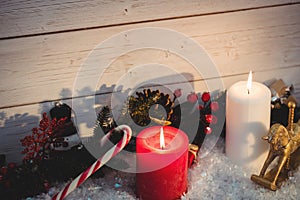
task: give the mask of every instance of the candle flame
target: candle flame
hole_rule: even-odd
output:
[[[248,94],[250,94],[250,91],[252,87],[252,71],[250,71],[249,74],[248,78],[247,87]]]
[[[163,149],[165,148],[165,144],[164,135],[163,127],[161,127],[160,132],[160,148]]]

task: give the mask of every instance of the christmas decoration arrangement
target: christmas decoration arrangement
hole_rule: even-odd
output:
[[[131,137],[132,133],[132,132],[129,126],[125,125],[121,125],[121,126],[116,127],[117,131],[121,131],[124,133],[121,140],[115,146],[105,153],[102,157],[98,159],[87,169],[78,176],[71,182],[60,192],[55,195],[52,199],[55,200],[61,200],[63,199],[75,189],[78,187],[93,174],[118,153],[127,145]],[[108,142],[108,138],[112,133],[112,131],[107,134],[108,137],[103,137],[100,142],[100,143],[104,143]]]
[[[212,133],[214,128],[218,122],[218,117],[224,117],[224,110],[219,111],[219,107],[224,108],[224,99],[225,95],[223,93],[212,100],[211,96],[209,92],[205,92],[202,94],[191,93],[187,96],[187,100],[180,104],[176,101],[182,94],[181,89],[174,90],[173,99],[167,94],[162,93],[158,90],[145,89],[141,92],[136,92],[136,94],[129,97],[127,102],[122,109],[121,115],[118,119],[119,124],[127,124],[131,127],[136,127],[133,130],[133,137],[125,149],[131,151],[135,151],[135,137],[145,126],[154,125],[164,125],[182,129],[188,136],[191,144],[191,149],[196,149],[201,146],[206,136]],[[108,106],[104,106],[100,112],[99,112],[94,133],[96,135],[102,131],[107,132],[117,126],[116,121],[112,116],[112,111]],[[112,142],[120,140],[117,133],[116,136],[111,138]],[[181,117],[182,113],[188,113],[183,118]]]
[[[155,198],[174,198],[205,197],[198,194],[193,188],[199,188],[200,183],[203,190],[207,191],[205,185],[218,185],[216,178],[228,173],[216,165],[225,162],[224,168],[229,171],[226,179],[242,186],[241,190],[247,188],[242,181],[230,176],[235,175],[234,169],[239,171],[246,178],[245,169],[233,164],[228,157],[222,157],[224,149],[219,144],[225,141],[222,137],[212,151],[212,157],[205,158],[204,164],[197,157],[206,137],[213,137],[215,132],[221,132],[223,137],[228,138],[220,119],[225,118],[225,104],[226,92],[213,97],[208,91],[200,94],[192,93],[188,94],[186,101],[181,103],[182,92],[179,88],[171,95],[163,93],[158,90],[144,89],[128,97],[117,119],[109,106],[103,106],[98,114],[94,130],[94,135],[91,141],[97,140],[98,147],[108,149],[103,156],[97,159],[92,156],[81,142],[72,119],[72,108],[65,104],[58,103],[49,111],[50,117],[44,112],[39,126],[33,129],[31,134],[25,136],[22,140],[24,159],[22,165],[14,163],[6,163],[4,155],[0,155],[0,199],[19,199],[44,193],[41,198],[63,199],[68,195],[73,198],[84,190],[81,186],[91,175],[95,184],[100,176],[102,180],[115,182],[112,188],[115,192],[127,187],[130,182],[135,181],[136,191],[128,196],[121,193],[120,198],[135,199],[139,197],[143,199],[150,199],[156,194]],[[293,97],[293,87],[288,87],[280,80],[270,86],[272,94],[272,98],[269,105],[272,107],[269,120],[269,134],[264,138],[270,145],[269,154],[259,176],[252,175],[251,179],[255,182],[272,190],[276,190],[282,184],[282,180],[291,179],[291,171],[296,170],[299,164],[299,144],[300,108],[290,102],[297,103]],[[114,170],[107,171],[108,167],[101,167],[123,149],[130,152],[150,152],[158,156],[148,164],[143,157],[137,157],[138,168],[156,167],[154,165],[164,163],[173,147],[168,146],[175,135],[178,135],[178,131],[187,138],[187,143],[177,142],[177,148],[187,150],[170,165],[167,171],[161,170],[155,170],[150,173],[140,173],[134,178],[124,178],[110,180],[109,174]],[[99,193],[97,188],[107,188],[104,183],[97,182],[99,186],[89,187],[86,192],[95,195]],[[270,162],[277,156],[281,157],[276,167],[267,172]],[[156,191],[165,191],[164,195],[160,195],[152,190],[145,190],[148,183],[157,187]],[[69,184],[61,186],[53,192],[53,188],[66,181],[70,181]],[[191,176],[187,182],[187,171],[188,167],[192,167]],[[174,169],[180,169],[185,165],[181,163],[187,163],[187,167],[179,171],[170,172]],[[155,150],[145,148],[149,144],[154,145]],[[160,152],[164,152],[166,159],[161,160]],[[147,135],[147,142],[143,141],[142,135]],[[104,145],[109,142],[113,143],[108,148]],[[175,189],[177,185],[181,185],[182,189]],[[251,95],[251,89],[245,94]],[[221,190],[224,184],[215,190]],[[162,189],[167,186],[170,190]],[[179,179],[174,182],[172,178]],[[105,133],[104,138],[100,133]],[[174,187],[170,183],[174,183]]]
[[[98,171],[100,164],[85,148],[81,143],[76,128],[71,119],[71,114],[72,110],[67,104],[56,103],[54,107],[50,111],[50,117],[44,112],[42,118],[38,127],[32,129],[32,134],[21,139],[21,143],[24,147],[23,153],[24,157],[22,165],[17,166],[14,162],[6,164],[4,155],[1,155],[0,192],[0,198],[13,199],[17,199],[38,194],[42,192],[46,192],[52,186],[61,181],[66,181],[83,172],[85,178],[75,184],[74,181],[66,186],[66,189],[55,197],[65,197],[70,190],[70,185],[72,185],[72,190],[81,184],[87,177],[87,172],[93,168],[93,177],[101,177],[105,175]],[[213,133],[213,127],[217,122],[217,117],[211,113],[212,109],[215,113],[219,108],[219,99],[211,100],[210,93],[205,92],[200,96],[194,93],[189,94],[186,102],[180,105],[176,101],[181,95],[181,90],[179,89],[174,92],[172,101],[169,95],[156,90],[145,89],[141,92],[137,92],[135,96],[130,96],[122,111],[121,121],[126,122],[127,117],[132,118],[135,123],[142,127],[151,123],[154,125],[178,127],[182,123],[180,115],[183,109],[188,110],[189,115],[196,115],[200,117],[195,121],[186,123],[183,128],[188,130],[189,126],[197,127],[197,133],[195,138],[189,138],[191,142],[189,146],[189,167],[195,162],[197,154],[206,135]],[[100,128],[106,133],[110,133],[109,140],[115,144],[122,139],[123,135],[116,129],[117,125],[113,118],[109,107],[104,106],[99,113],[94,131],[96,136]],[[136,135],[140,130],[133,130],[133,136],[128,145],[124,145],[127,151],[136,151]],[[154,106],[153,110],[149,109]]]
[[[293,86],[287,87],[281,79],[274,82],[268,87],[264,84],[252,81],[252,73],[250,70],[248,81],[241,81],[232,85],[227,92],[226,113],[226,154],[230,160],[240,166],[249,167],[256,170],[261,169],[259,176],[255,175],[251,175],[251,180],[274,191],[281,185],[283,180],[289,179],[289,169],[296,169],[299,165],[300,155],[297,151],[300,143],[299,125],[297,120],[299,120],[299,111],[296,107],[296,99],[292,96]],[[278,156],[278,162],[275,168],[267,172],[267,170],[274,160]],[[285,113],[281,111],[287,107],[289,108],[288,118]],[[269,148],[263,140],[267,141],[270,144]],[[281,117],[287,118],[283,121]],[[266,135],[269,129],[268,135]]]
[[[4,154],[1,158],[0,183],[0,199],[19,199],[38,194],[43,192],[47,192],[50,187],[58,182],[65,181],[79,174],[96,160],[93,157],[82,145],[79,139],[76,128],[71,119],[71,108],[67,105],[58,103],[50,111],[50,117],[45,113],[43,113],[42,118],[38,127],[32,129],[32,133],[20,140],[24,148],[23,152],[24,156],[22,165],[18,165],[15,163],[6,163]],[[102,176],[101,172],[95,174],[95,178]]]
[[[271,190],[277,190],[277,188],[281,186],[283,181],[286,181],[289,177],[290,171],[295,170],[299,167],[300,163],[300,122],[299,109],[295,111],[296,105],[296,100],[291,94],[293,90],[293,86],[287,87],[281,79],[274,82],[270,87],[271,91],[273,91],[272,104],[272,108],[271,123],[272,125],[267,135],[261,138],[270,144],[270,149],[259,175],[252,175],[251,180],[258,184],[263,186]],[[278,156],[278,161],[277,165],[267,172],[267,170],[272,163]],[[288,117],[286,114],[286,109],[288,106]],[[282,120],[285,116],[286,119]]]
[[[137,196],[143,199],[171,199],[178,198],[186,192],[187,188],[187,167],[192,165],[195,161],[199,150],[206,136],[212,133],[214,128],[218,121],[218,117],[215,115],[221,106],[222,101],[221,96],[212,100],[210,93],[206,92],[200,95],[194,93],[188,94],[186,102],[180,103],[176,100],[181,97],[182,90],[178,89],[174,91],[172,100],[169,94],[165,94],[157,90],[145,89],[129,97],[121,111],[121,115],[116,119],[113,118],[111,108],[104,106],[98,115],[94,135],[100,134],[103,130],[105,132],[115,127],[117,123],[129,125],[133,131],[133,137],[127,146],[125,147],[128,151],[137,152],[137,171],[147,171],[147,173],[138,172],[136,178]],[[143,152],[151,153],[151,163],[145,157],[139,154]],[[183,139],[177,139],[180,135],[184,135],[187,139],[187,145],[183,144]],[[161,137],[165,139],[166,145],[159,146],[158,144]],[[113,143],[118,140],[118,133],[110,137]],[[148,187],[154,184],[156,189],[150,190],[143,190]],[[175,157],[173,152],[178,152],[182,152],[178,158]],[[159,132],[164,136],[159,137]],[[168,174],[173,172],[174,176]],[[160,194],[162,188],[164,193]],[[187,163],[186,168],[184,163]]]

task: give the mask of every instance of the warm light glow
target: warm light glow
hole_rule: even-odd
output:
[[[161,127],[160,132],[160,148],[163,149],[165,148],[165,143],[164,136],[163,127]]]
[[[249,74],[248,78],[247,87],[248,94],[250,94],[250,93],[252,86],[252,71],[250,71]]]

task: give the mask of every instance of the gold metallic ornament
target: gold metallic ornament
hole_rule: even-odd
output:
[[[194,144],[189,144],[188,151],[188,165],[189,169],[194,163],[197,163],[197,157],[199,149],[199,146],[198,146]]]
[[[199,146],[198,146],[194,144],[189,144],[189,152],[194,155],[194,156],[196,160],[197,156],[199,150]]]
[[[263,166],[259,175],[252,175],[251,180],[258,184],[266,187],[271,190],[275,191],[282,183],[282,182],[288,178],[288,172],[297,168],[300,164],[300,119],[297,123],[293,124],[294,114],[294,110],[297,105],[293,102],[289,102],[288,105],[289,109],[289,113],[288,126],[286,127],[278,123],[272,125],[267,136],[265,136],[261,139],[267,140],[270,145],[270,149],[266,160]],[[277,156],[278,158],[278,164],[266,174],[266,171],[270,165]]]
[[[153,91],[149,89],[144,89],[143,92],[136,92],[136,96],[130,96],[128,102],[127,109],[129,112],[130,116],[135,123],[140,126],[147,126],[151,121],[157,124],[162,125],[170,125],[171,123],[169,120],[171,115],[173,112],[173,103],[171,100],[169,95],[162,93],[158,90]]]

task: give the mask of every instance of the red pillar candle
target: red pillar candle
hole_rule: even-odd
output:
[[[142,200],[169,200],[178,199],[187,191],[188,157],[188,147],[189,143],[187,135],[182,130],[167,126],[162,127],[160,126],[155,126],[144,129],[137,135],[136,144],[137,171],[136,178],[136,192],[138,197]],[[161,139],[164,139],[165,145],[161,145]]]

